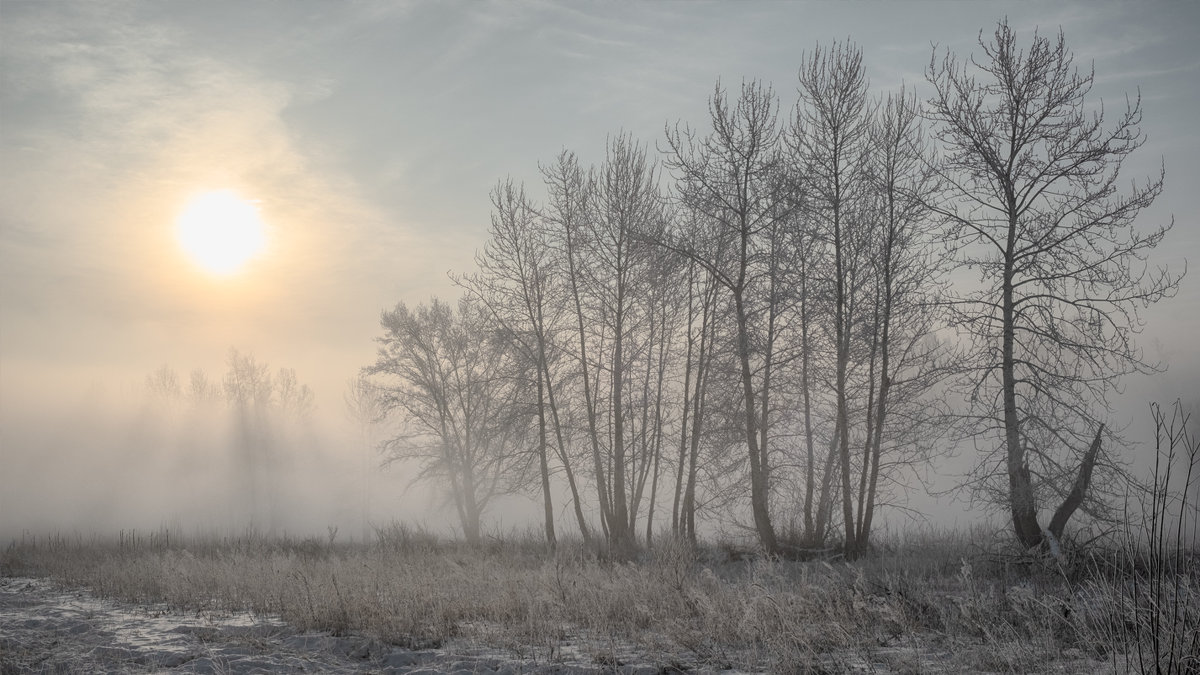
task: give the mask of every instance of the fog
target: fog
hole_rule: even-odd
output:
[[[165,528],[176,534],[328,536],[335,532],[339,541],[374,539],[374,529],[398,521],[452,535],[453,520],[444,518],[445,495],[426,485],[412,483],[412,467],[402,463],[385,466],[374,444],[388,427],[381,424],[367,433],[344,414],[340,391],[324,398],[329,401],[304,420],[284,420],[278,414],[257,420],[221,400],[198,404],[182,399],[165,401],[147,391],[144,378],[96,382],[72,390],[66,386],[55,401],[6,391],[0,419],[4,449],[0,478],[0,540],[28,534],[96,534],[115,537],[120,531],[154,532]]]
[[[7,379],[0,411],[4,466],[0,467],[0,540],[45,534],[118,536],[121,531],[153,532],[165,528],[177,535],[236,535],[249,533],[328,538],[334,532],[338,541],[374,539],[375,528],[401,522],[449,536],[459,535],[447,494],[438,486],[412,480],[416,469],[411,463],[386,464],[376,445],[395,430],[385,423],[365,431],[346,413],[342,391],[318,391],[312,418],[300,424],[272,423],[258,440],[271,452],[270,462],[255,467],[240,413],[223,403],[198,408],[183,400],[163,402],[147,391],[146,375],[85,383],[57,383],[60,396],[15,392]],[[1133,379],[1117,402],[1113,420],[1124,420],[1129,447],[1119,455],[1131,463],[1137,476],[1147,480],[1153,473],[1154,433],[1148,406],[1153,401],[1167,407],[1178,397],[1192,415],[1192,434],[1200,433],[1200,370],[1175,367],[1158,376]],[[885,509],[881,515],[885,531],[929,528],[959,528],[994,519],[998,513],[970,504],[965,492],[933,497],[920,490],[906,496],[906,507],[916,512]],[[538,528],[540,513],[531,493],[506,498],[489,512],[485,531],[498,535]],[[950,490],[976,459],[970,448],[962,446],[927,470],[935,493]],[[708,521],[702,529],[710,535],[739,536],[745,533],[727,523]],[[570,528],[565,491],[560,484],[557,500],[561,525]]]
[[[848,37],[861,46],[872,94],[907,86],[927,97],[923,74],[934,43],[967,56],[1003,15],[1024,35],[1062,30],[1080,68],[1096,70],[1094,97],[1116,110],[1127,96],[1142,96],[1147,144],[1131,156],[1119,185],[1166,170],[1166,189],[1137,221],[1144,228],[1178,220],[1151,263],[1177,271],[1200,258],[1194,186],[1200,183],[1200,142],[1193,117],[1200,104],[1195,4],[1063,3],[1052,8],[1026,3],[841,5],[713,3],[688,8],[659,3],[608,5],[404,3],[4,3],[0,8],[0,480],[0,539],[32,533],[150,530],[245,532],[362,538],[374,526],[402,520],[450,534],[458,522],[442,488],[414,479],[414,464],[384,466],[375,445],[396,430],[385,422],[368,439],[344,411],[345,382],[374,361],[381,309],[459,295],[446,273],[470,274],[491,220],[490,186],[509,175],[540,191],[539,165],[569,147],[587,163],[603,161],[605,139],[623,129],[655,149],[667,123],[702,124],[716,79],[733,89],[746,77],[772,82],[785,112],[795,99],[797,67],[814,44]],[[1127,379],[1106,416],[1130,444],[1120,455],[1143,477],[1153,462],[1149,403],[1200,405],[1200,276],[1193,267],[1174,297],[1146,310],[1139,346],[1167,372]],[[197,368],[220,386],[232,348],[294,375],[313,392],[313,410],[300,420],[275,417],[248,426],[245,412],[225,402],[204,406],[154,397],[146,379],[166,364],[184,381]],[[174,239],[174,224],[196,191],[227,189],[255,204],[266,226],[264,252],[235,274],[220,276],[198,266]],[[882,512],[886,528],[963,525],[992,515],[950,490],[978,457],[961,443],[924,471],[940,498],[918,490],[904,496],[912,512]],[[532,489],[491,507],[484,530],[499,532],[537,526],[541,508]],[[562,527],[571,527],[570,505],[560,476],[555,476],[555,508]],[[734,524],[711,521],[706,532],[745,533]]]

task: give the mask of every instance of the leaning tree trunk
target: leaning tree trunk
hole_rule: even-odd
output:
[[[1048,530],[1055,540],[1061,539],[1066,523],[1083,501],[1090,483],[1092,471],[1100,448],[1104,425],[1100,424],[1095,437],[1081,462],[1078,475],[1072,489],[1052,517]]]

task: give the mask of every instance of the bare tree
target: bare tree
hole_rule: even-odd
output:
[[[638,511],[637,488],[638,464],[647,458],[636,444],[638,417],[629,405],[636,346],[633,339],[639,325],[649,326],[647,319],[649,288],[648,270],[653,263],[647,240],[655,237],[664,225],[663,201],[658,189],[658,167],[647,158],[646,148],[623,133],[609,140],[605,161],[593,175],[586,221],[588,252],[587,278],[595,315],[594,325],[603,328],[601,348],[590,351],[602,359],[609,376],[607,395],[610,445],[609,461],[601,465],[596,481],[603,486],[610,509],[603,513],[610,541],[620,552],[632,548],[634,527]],[[639,356],[650,359],[652,355],[647,351]]]
[[[813,329],[813,319],[818,316],[820,304],[813,291],[815,272],[822,262],[816,258],[822,249],[815,231],[802,220],[799,226],[792,228],[792,249],[795,253],[794,274],[794,288],[796,313],[800,326],[796,347],[799,351],[799,403],[802,415],[804,451],[803,525],[804,529],[804,543],[808,546],[819,546],[825,542],[829,508],[827,479],[822,481],[821,497],[818,497],[816,480],[818,464],[813,413],[815,404],[813,395],[814,371],[817,367],[814,344],[819,338]],[[831,462],[825,463],[827,477]],[[817,500],[815,513],[813,499]],[[802,211],[802,219],[808,220]]]
[[[679,236],[661,243],[699,264],[731,296],[742,407],[742,422],[750,475],[752,516],[761,546],[772,554],[778,549],[770,512],[769,405],[768,400],[773,340],[754,334],[757,329],[768,330],[776,311],[772,237],[766,236],[789,216],[792,204],[778,189],[783,173],[780,155],[776,97],[770,87],[757,82],[745,82],[736,102],[732,106],[718,83],[709,104],[712,133],[699,139],[691,129],[676,127],[666,132],[667,166],[675,173],[683,205],[719,225],[717,240],[728,244],[700,251],[689,245],[693,240]]]
[[[930,396],[949,373],[952,355],[947,345],[933,336],[944,324],[942,297],[947,265],[936,244],[938,223],[926,204],[927,196],[939,190],[916,99],[902,88],[897,94],[888,94],[881,100],[873,126],[867,170],[876,216],[870,232],[873,300],[865,338],[869,344],[866,417],[856,502],[855,553],[865,552],[869,542],[874,514],[882,490],[900,480],[899,472],[929,461],[945,431],[948,415],[942,397]]]
[[[872,216],[865,207],[868,185],[866,178],[872,112],[860,47],[835,43],[829,48],[816,47],[799,70],[799,96],[789,140],[817,227],[833,258],[828,280],[833,304],[832,333],[835,355],[836,436],[838,449],[846,553],[853,556],[858,536],[853,504],[850,414],[851,367],[854,326],[862,318],[854,311],[863,304],[861,294],[867,284],[866,253],[867,232]]]
[[[696,544],[697,487],[702,431],[704,427],[708,384],[714,349],[713,345],[716,322],[718,286],[713,276],[703,271],[694,260],[690,260],[687,267],[686,348],[682,397],[679,448],[676,469],[676,486],[672,510],[672,532]],[[702,237],[700,226],[691,228],[696,237]],[[700,245],[694,244],[688,247],[697,251]]]
[[[146,388],[151,397],[159,401],[172,404],[179,401],[183,394],[182,387],[178,375],[175,370],[168,365],[163,365],[146,377]]]
[[[637,483],[631,513],[637,514],[649,481],[649,496],[646,509],[646,544],[651,547],[654,534],[654,518],[658,504],[658,488],[664,462],[663,456],[668,426],[674,421],[669,400],[671,384],[667,375],[678,368],[676,342],[683,314],[683,300],[687,290],[683,273],[683,260],[665,249],[657,248],[645,251],[650,256],[646,273],[646,339],[642,346],[644,367],[639,405],[642,411],[639,438],[640,460],[636,471]],[[664,215],[664,220],[669,221],[673,215]]]
[[[294,424],[306,423],[316,411],[315,397],[310,387],[299,382],[294,369],[290,368],[280,368],[273,381],[275,404],[285,423]]]
[[[509,180],[497,185],[492,194],[493,210],[490,237],[485,249],[475,257],[480,273],[458,281],[490,309],[494,318],[513,340],[514,346],[531,367],[536,378],[538,433],[537,455],[540,469],[545,531],[548,543],[553,547],[556,541],[550,478],[549,431],[553,430],[557,458],[567,481],[578,526],[585,540],[591,539],[578,488],[556,395],[559,383],[551,366],[557,349],[554,340],[567,309],[553,298],[562,291],[562,281],[550,246],[547,228],[534,206],[528,202],[524,189]]]
[[[235,348],[230,350],[227,360],[228,369],[222,381],[226,397],[231,405],[265,415],[271,406],[273,397],[273,384],[268,365],[260,361],[252,354],[244,354]]]
[[[294,369],[281,367],[273,376],[269,364],[231,347],[227,357],[227,370],[219,382],[211,380],[201,368],[191,371],[186,391],[176,370],[165,364],[146,377],[147,392],[154,407],[146,411],[144,432],[160,434],[154,442],[164,442],[163,430],[176,434],[181,441],[178,446],[198,462],[206,454],[204,446],[195,437],[230,431],[230,436],[221,444],[231,452],[234,463],[233,479],[243,503],[235,506],[234,513],[245,518],[249,528],[264,527],[273,533],[284,515],[279,509],[279,487],[284,483],[280,474],[289,468],[292,444],[304,441],[308,423],[315,409],[315,397],[309,386],[300,382]]]
[[[434,477],[445,481],[467,540],[475,544],[480,540],[482,515],[495,497],[518,488],[524,477],[528,421],[521,413],[518,365],[508,350],[508,341],[495,339],[490,312],[466,298],[459,301],[457,311],[437,300],[410,311],[403,303],[382,314],[381,324],[384,329],[376,362],[365,371],[378,379],[385,411],[397,413],[403,420],[401,432],[384,443],[392,459],[412,458],[421,463],[421,477]]]
[[[190,374],[187,395],[189,403],[194,407],[200,408],[214,406],[220,402],[222,395],[222,389],[220,385],[211,381],[207,374],[201,369],[194,369]]]
[[[1138,309],[1174,293],[1180,277],[1147,268],[1146,259],[1172,225],[1141,231],[1134,226],[1135,217],[1162,192],[1163,175],[1121,191],[1117,182],[1123,161],[1142,144],[1140,99],[1134,99],[1110,126],[1105,124],[1105,110],[1088,104],[1095,74],[1078,70],[1060,32],[1055,40],[1036,33],[1024,49],[1005,20],[999,23],[990,41],[979,35],[983,58],[963,61],[948,52],[938,61],[936,49],[926,75],[934,89],[927,115],[937,123],[937,136],[946,154],[939,170],[950,188],[951,201],[935,206],[949,223],[949,235],[960,248],[959,263],[981,275],[979,287],[956,300],[954,322],[970,341],[968,395],[978,444],[999,443],[984,452],[973,486],[1008,506],[1017,539],[1028,548],[1061,536],[1066,522],[1078,507],[1088,508],[1092,470],[1107,470],[1114,463],[1101,460],[1108,397],[1123,374],[1151,370],[1132,340],[1143,324]],[[1060,502],[1045,530],[1039,520],[1039,505],[1052,497]]]

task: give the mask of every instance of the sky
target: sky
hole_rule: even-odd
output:
[[[345,381],[373,359],[381,309],[457,295],[447,272],[470,273],[489,224],[491,186],[509,175],[542,194],[537,168],[565,147],[598,164],[607,136],[625,130],[652,147],[676,120],[703,127],[715,82],[734,87],[749,77],[772,82],[785,112],[795,100],[797,68],[813,45],[848,39],[860,44],[873,90],[884,92],[905,84],[925,96],[924,72],[935,45],[966,55],[1005,15],[1020,37],[1062,30],[1081,68],[1095,67],[1094,96],[1116,113],[1128,96],[1141,96],[1147,142],[1126,164],[1127,178],[1140,180],[1166,166],[1166,191],[1140,221],[1148,228],[1175,218],[1175,227],[1154,261],[1179,270],[1200,258],[1195,189],[1200,183],[1200,135],[1194,121],[1200,105],[1200,3],[1180,2],[846,2],[617,2],[30,2],[3,0],[0,4],[0,454],[15,456],[21,418],[29,409],[51,410],[85,391],[129,392],[159,365],[219,373],[231,346],[296,373],[313,387],[323,413],[339,410]],[[231,276],[216,276],[197,266],[179,246],[174,225],[190,198],[210,190],[231,190],[255,204],[267,229],[265,251]],[[1141,413],[1148,398],[1194,397],[1199,379],[1200,273],[1185,276],[1177,296],[1150,310],[1141,343],[1149,357],[1170,363],[1168,374],[1129,382],[1121,412],[1128,420]]]

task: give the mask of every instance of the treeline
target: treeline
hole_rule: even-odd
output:
[[[557,537],[555,496],[566,493],[575,529],[623,551],[664,532],[695,540],[698,519],[746,522],[769,553],[838,548],[851,558],[867,549],[879,507],[901,500],[939,450],[971,438],[981,457],[969,488],[1011,511],[1017,537],[1027,546],[1058,538],[1076,508],[1101,516],[1105,493],[1091,488],[1093,475],[1120,471],[1103,439],[1106,397],[1123,373],[1149,370],[1130,338],[1140,326],[1137,308],[1173,292],[1179,277],[1146,273],[1145,258],[1170,226],[1139,233],[1133,218],[1161,192],[1161,177],[1121,193],[1116,184],[1121,161],[1142,143],[1136,102],[1111,126],[1087,99],[1093,76],[1076,71],[1064,42],[1037,35],[1024,49],[1003,21],[973,61],[936,53],[926,73],[934,95],[923,103],[908,89],[873,96],[858,47],[848,43],[816,48],[800,63],[795,106],[783,109],[771,84],[750,80],[734,93],[716,85],[705,126],[671,125],[653,148],[621,132],[609,138],[603,160],[590,166],[568,150],[540,168],[544,184],[536,191],[507,179],[495,186],[489,241],[477,255],[478,272],[456,278],[462,298],[384,311],[377,361],[367,369],[383,411],[402,419],[401,434],[383,443],[389,457],[417,458],[425,475],[448,486],[466,538],[477,541],[483,513],[498,495],[533,488],[542,496],[546,541]],[[1039,504],[1058,504],[1048,528],[1038,522]]]
[[[171,365],[164,365],[145,377],[145,387],[149,403],[153,405],[187,406],[197,410],[225,405],[247,419],[277,417],[284,421],[295,422],[310,419],[315,410],[315,398],[310,386],[299,382],[294,368],[281,367],[273,375],[270,366],[253,355],[232,348],[226,358],[227,370],[218,381],[201,368],[192,370],[185,381]]]

